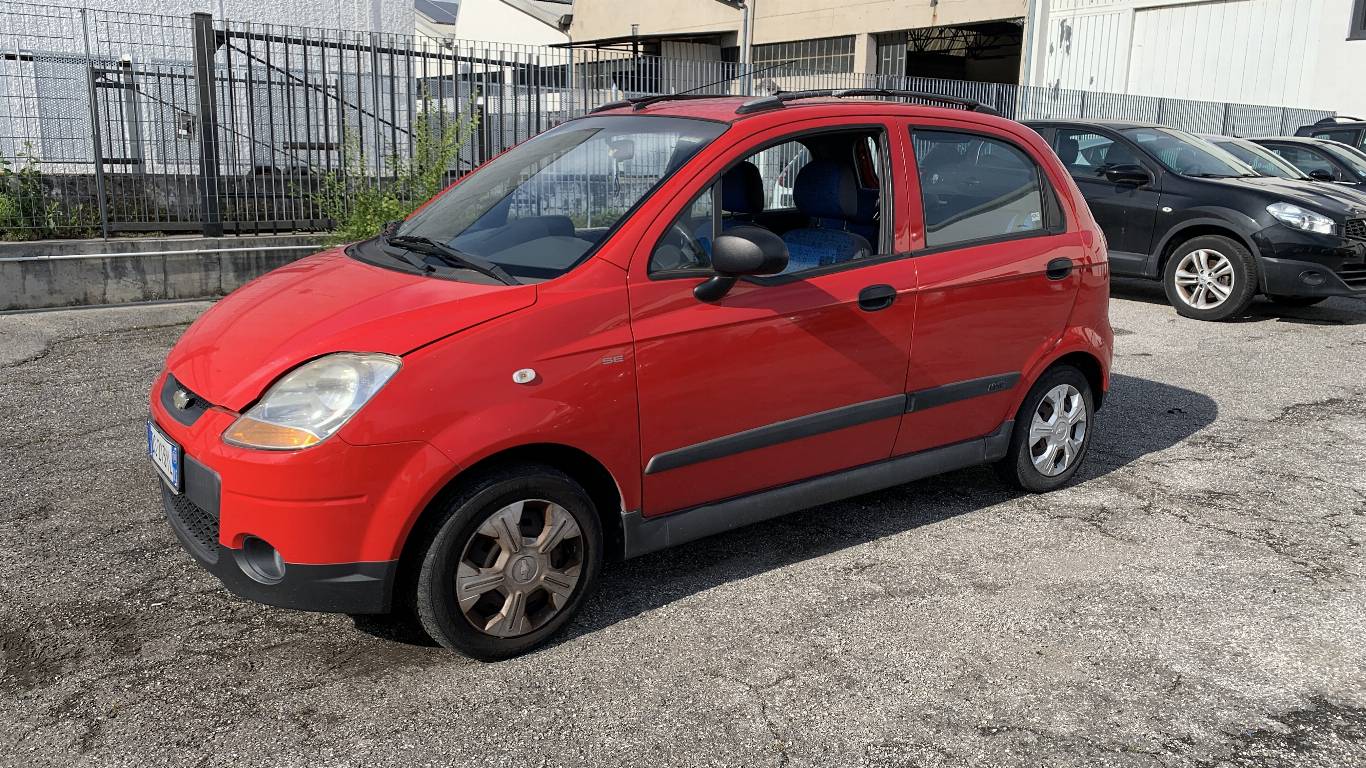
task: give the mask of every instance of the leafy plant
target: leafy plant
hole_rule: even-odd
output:
[[[334,229],[328,239],[333,244],[358,241],[376,236],[387,222],[405,218],[421,204],[444,188],[448,174],[462,147],[477,127],[477,118],[472,111],[444,122],[425,97],[412,123],[414,146],[411,159],[404,160],[395,152],[390,158],[392,178],[379,179],[367,175],[354,138],[348,140],[343,151],[342,169],[324,174],[312,199],[322,216],[334,222]]]
[[[16,171],[10,161],[0,158],[0,240],[29,240],[60,235],[61,224],[59,218],[60,206],[56,201],[50,200],[43,183],[36,156],[30,143],[26,143],[22,155],[24,162]]]

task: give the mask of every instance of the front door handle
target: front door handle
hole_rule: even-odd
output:
[[[896,299],[896,290],[892,285],[878,284],[863,288],[858,295],[859,306],[862,310],[871,312],[889,308]]]
[[[1048,262],[1046,269],[1046,275],[1049,280],[1060,280],[1064,279],[1070,275],[1074,267],[1073,260],[1066,258],[1057,258]]]

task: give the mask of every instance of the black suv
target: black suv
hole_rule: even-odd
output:
[[[1261,176],[1234,156],[1191,134],[1152,124],[1110,122],[1040,121],[1028,123],[1052,146],[1074,178],[1106,236],[1113,274],[1162,280],[1170,303],[1183,315],[1203,320],[1222,320],[1241,315],[1259,292],[1284,305],[1306,306],[1336,295],[1366,295],[1366,206],[1321,193],[1303,182]]]
[[[1340,142],[1356,148],[1366,147],[1366,120],[1348,116],[1336,116],[1325,118],[1311,125],[1302,126],[1298,128],[1295,135],[1299,137],[1310,137]]]

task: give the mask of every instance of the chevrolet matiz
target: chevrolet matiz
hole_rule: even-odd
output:
[[[892,91],[822,91],[758,97],[659,97],[616,103],[547,131],[493,159],[375,238],[305,258],[256,279],[207,310],[173,347],[151,393],[147,440],[171,528],[197,561],[239,596],[277,606],[355,614],[403,612],[441,644],[481,659],[504,658],[533,647],[563,627],[591,594],[605,561],[634,557],[783,514],[972,465],[991,464],[1008,484],[1036,493],[1067,484],[1084,459],[1108,384],[1112,342],[1106,243],[1071,177],[1037,133],[971,102]]]

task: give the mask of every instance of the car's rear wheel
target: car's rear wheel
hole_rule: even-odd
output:
[[[1051,491],[1064,485],[1074,476],[1089,447],[1094,419],[1093,394],[1087,378],[1077,369],[1069,365],[1060,365],[1048,370],[1032,387],[1017,413],[1007,455],[993,466],[999,477],[1008,484],[1035,493]]]
[[[474,479],[445,504],[445,514],[422,560],[415,589],[415,610],[424,629],[439,644],[485,661],[517,655],[545,641],[566,623],[594,588],[603,558],[601,526],[592,503],[582,487],[560,471],[542,465],[520,465]]]
[[[1278,305],[1291,308],[1302,308],[1312,306],[1325,301],[1327,297],[1299,296],[1266,296],[1269,300]]]
[[[1194,238],[1180,245],[1167,261],[1163,278],[1165,291],[1170,303],[1183,316],[1210,321],[1226,320],[1244,313],[1256,294],[1258,279],[1252,255],[1244,246],[1229,237],[1208,235]]]

